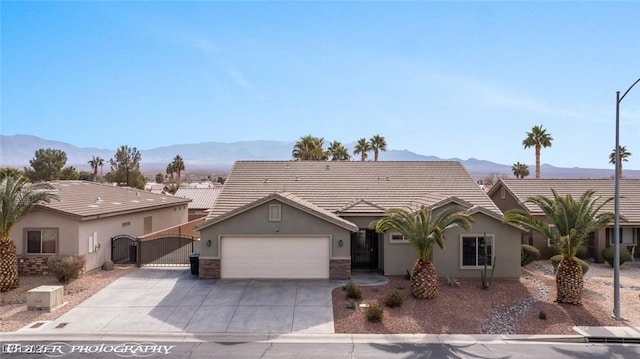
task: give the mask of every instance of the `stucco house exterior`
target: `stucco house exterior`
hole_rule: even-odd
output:
[[[577,198],[588,190],[594,190],[596,195],[601,197],[600,202],[614,196],[615,184],[613,179],[500,179],[488,192],[489,196],[500,209],[505,212],[511,209],[523,209],[536,216],[543,221],[549,221],[536,205],[524,202],[530,197],[538,195],[553,197],[552,188],[560,195],[570,194]],[[640,237],[640,179],[624,179],[620,180],[620,214],[625,217],[627,221],[620,221],[620,234],[621,244],[634,253]],[[593,234],[587,244],[588,256],[598,262],[602,262],[601,252],[605,247],[613,245],[614,241],[613,222],[610,226]],[[542,258],[549,258],[553,255],[549,239],[535,232],[522,232],[522,243],[531,244],[540,250]],[[603,210],[614,212],[614,202],[611,201]]]
[[[378,233],[368,228],[371,222],[382,217],[388,208],[418,208],[423,205],[432,207],[436,211],[451,205],[459,206],[473,216],[475,222],[470,233],[455,227],[447,231],[446,250],[434,249],[433,260],[440,276],[478,277],[482,259],[482,245],[486,236],[490,253],[497,262],[495,277],[516,278],[520,276],[520,229],[502,222],[502,213],[458,161],[408,162],[238,161],[234,165],[204,224],[196,228],[201,232],[200,278],[350,278],[352,268],[370,268],[379,270],[388,275],[401,275],[411,268],[416,258],[414,249],[397,233]]]
[[[100,267],[105,261],[111,259],[111,237],[124,234],[136,237],[187,222],[187,207],[189,199],[162,195],[140,190],[84,181],[58,181],[51,183],[60,200],[40,205],[19,220],[13,227],[10,234],[16,246],[19,263],[19,268],[22,273],[35,274],[46,267],[46,258],[51,255],[62,254],[85,255],[87,271]]]

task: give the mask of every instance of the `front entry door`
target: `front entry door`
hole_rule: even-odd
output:
[[[352,268],[377,268],[378,264],[378,245],[377,234],[374,230],[368,229],[360,229],[359,231],[351,234],[351,252]]]

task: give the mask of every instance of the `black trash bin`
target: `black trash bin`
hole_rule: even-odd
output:
[[[193,253],[189,254],[189,255],[191,274],[194,275],[199,275],[199,258],[200,254],[198,253]]]

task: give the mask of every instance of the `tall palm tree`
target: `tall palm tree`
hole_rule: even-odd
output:
[[[372,148],[370,142],[365,138],[360,138],[357,143],[353,151],[354,155],[360,154],[361,156],[361,161],[365,161],[368,156],[368,152],[372,150]]]
[[[327,152],[330,157],[331,157],[331,161],[349,161],[351,157],[349,153],[347,148],[341,143],[337,141],[332,141],[329,145]]]
[[[511,169],[515,177],[519,179],[523,179],[529,175],[529,169],[527,165],[519,162],[516,162],[512,167]]]
[[[611,212],[601,212],[602,207],[614,199],[608,198],[600,204],[596,204],[600,197],[595,197],[595,191],[590,190],[581,195],[577,201],[569,194],[562,196],[552,189],[553,198],[542,196],[529,197],[526,202],[533,203],[539,207],[553,226],[538,219],[526,211],[518,209],[507,211],[504,217],[505,221],[542,234],[550,239],[552,244],[557,248],[563,257],[556,270],[557,302],[562,303],[580,304],[584,285],[584,280],[581,266],[575,257],[577,249],[585,242],[590,234],[607,226],[616,216]]]
[[[172,162],[168,164],[166,168],[166,174],[168,175],[172,189],[173,190],[175,190],[174,185],[174,176],[175,172],[173,164],[173,162]]]
[[[619,178],[622,178],[622,162],[628,162],[628,158],[633,154],[627,150],[626,146],[619,146],[619,150],[620,162],[616,167],[616,169],[618,173]],[[616,165],[615,164],[615,148],[614,148],[609,156],[609,163]]]
[[[434,244],[443,250],[445,246],[445,231],[455,226],[459,226],[469,231],[474,218],[462,212],[459,208],[453,207],[443,210],[439,214],[435,215],[430,208],[424,206],[415,212],[408,209],[391,209],[386,212],[385,217],[370,224],[377,232],[383,232],[389,230],[402,234],[415,250],[418,257],[412,269],[410,284],[413,295],[417,298],[433,298],[437,295],[439,283],[436,270],[430,259]]]
[[[92,159],[88,161],[88,163],[91,167],[93,171],[93,182],[97,182],[97,171],[99,166],[102,170],[102,166],[104,165],[104,159],[98,156],[92,156]]]
[[[324,144],[324,138],[320,138],[313,136],[310,134],[302,137],[296,142],[292,151],[292,157],[296,160],[301,160],[306,161],[310,160],[319,161],[327,160],[329,155],[325,152],[323,148]]]
[[[536,165],[536,179],[540,179],[540,154],[541,148],[551,147],[553,139],[551,135],[547,133],[545,129],[544,130],[541,124],[540,126],[534,126],[531,131],[526,133],[527,137],[523,141],[522,143],[525,149],[532,147],[536,148],[535,149]]]
[[[173,160],[172,163],[173,170],[175,171],[177,177],[177,181],[176,186],[178,189],[180,186],[181,176],[181,172],[185,170],[185,164],[183,159],[180,155],[176,155]]]
[[[378,161],[379,153],[380,151],[385,152],[387,151],[387,145],[386,141],[384,137],[379,135],[380,134],[377,134],[374,136],[369,140],[371,148],[374,152],[374,161]]]
[[[16,249],[15,245],[10,237],[10,233],[13,226],[20,218],[31,210],[38,204],[43,203],[47,203],[54,199],[58,198],[56,194],[52,192],[53,188],[50,184],[43,182],[32,184],[23,176],[7,175],[0,180],[0,291],[3,292],[17,288],[19,284]]]

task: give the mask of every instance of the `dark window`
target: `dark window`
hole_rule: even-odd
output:
[[[483,266],[484,264],[485,236],[462,236],[462,266]],[[491,266],[493,253],[493,236],[486,235],[487,264]]]
[[[27,254],[54,254],[57,252],[58,230],[56,229],[43,229],[39,230],[26,230],[27,244]]]

